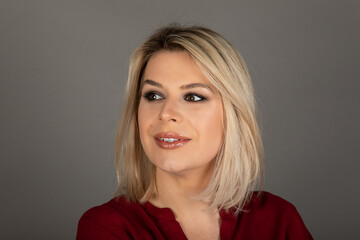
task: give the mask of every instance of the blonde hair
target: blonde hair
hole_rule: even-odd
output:
[[[126,105],[116,138],[116,165],[119,184],[117,196],[124,194],[127,201],[138,201],[143,202],[148,200],[156,194],[155,167],[148,159],[141,145],[138,129],[137,114],[140,98],[139,93],[140,82],[147,63],[154,54],[162,50],[175,51],[179,50],[188,52],[207,78],[220,94],[224,109],[223,127],[224,131],[222,145],[217,157],[212,177],[206,189],[197,198],[210,203],[210,209],[216,208],[228,210],[234,206],[237,212],[241,211],[246,202],[251,196],[253,190],[257,187],[261,190],[263,171],[263,148],[258,125],[256,119],[256,110],[252,84],[246,65],[239,52],[225,39],[217,33],[207,28],[198,26],[184,27],[173,24],[159,29],[148,38],[140,47],[135,50],[130,59],[128,80],[125,93]]]

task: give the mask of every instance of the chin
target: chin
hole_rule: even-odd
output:
[[[184,166],[183,162],[179,162],[182,160],[169,159],[165,159],[165,160],[154,161],[153,163],[156,167],[158,169],[164,172],[173,174],[180,173],[187,170],[188,168],[185,166]]]

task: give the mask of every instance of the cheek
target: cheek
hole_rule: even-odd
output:
[[[220,146],[222,138],[223,131],[222,122],[222,108],[221,104],[215,104],[204,109],[201,111],[195,111],[193,116],[194,116],[191,120],[192,124],[196,130],[201,143],[211,148],[219,149],[216,147]]]
[[[155,114],[151,114],[151,112],[149,108],[145,106],[145,104],[141,101],[139,105],[138,112],[138,117],[139,131],[141,139],[143,142],[143,138],[151,125],[151,117]]]
[[[156,123],[158,119],[159,107],[161,105],[150,104],[145,101],[140,101],[137,119],[138,117],[138,125],[141,143],[146,153],[151,146],[153,141],[152,134],[154,134],[154,127],[156,127]]]

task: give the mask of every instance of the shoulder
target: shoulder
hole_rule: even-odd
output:
[[[244,207],[243,215],[250,218],[256,218],[260,217],[275,218],[279,221],[281,219],[287,220],[292,217],[299,214],[298,213],[294,205],[288,201],[280,197],[265,191],[260,192],[254,192],[251,198]]]
[[[118,219],[126,216],[133,213],[134,211],[138,211],[141,209],[140,205],[134,202],[128,202],[122,197],[117,197],[119,198],[114,198],[109,201],[108,202],[98,206],[93,207],[86,211],[83,215],[80,220],[89,218],[96,219],[105,219],[114,218]]]
[[[243,221],[251,222],[253,226],[259,227],[270,234],[279,236],[277,239],[283,239],[280,236],[286,236],[286,239],[312,239],[312,238],[305,225],[300,215],[294,205],[288,201],[276,195],[263,191],[265,192],[254,192],[252,198],[246,205],[241,217]]]
[[[130,237],[136,229],[136,225],[145,219],[145,214],[140,205],[135,202],[127,202],[124,198],[120,197],[119,198],[115,198],[104,204],[92,208],[86,211],[81,217],[78,224],[77,237],[78,240],[87,239],[118,239],[119,235],[123,239],[130,239]]]
[[[261,192],[254,192],[249,202],[245,205],[246,210],[253,211],[266,211],[283,212],[292,211],[296,208],[293,204],[282,198],[269,192],[263,191]]]

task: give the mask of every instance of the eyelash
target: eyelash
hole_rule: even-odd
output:
[[[194,102],[199,102],[206,101],[207,99],[207,98],[199,94],[191,92],[189,92],[184,95],[184,99],[185,101]],[[143,94],[143,96],[146,100],[150,102],[153,101],[163,100],[165,97],[161,94],[157,92],[153,91],[148,91]],[[186,100],[187,96],[188,97],[190,96],[194,96],[201,99],[194,101]],[[159,99],[154,99],[153,100],[152,95],[157,95],[161,98]]]

